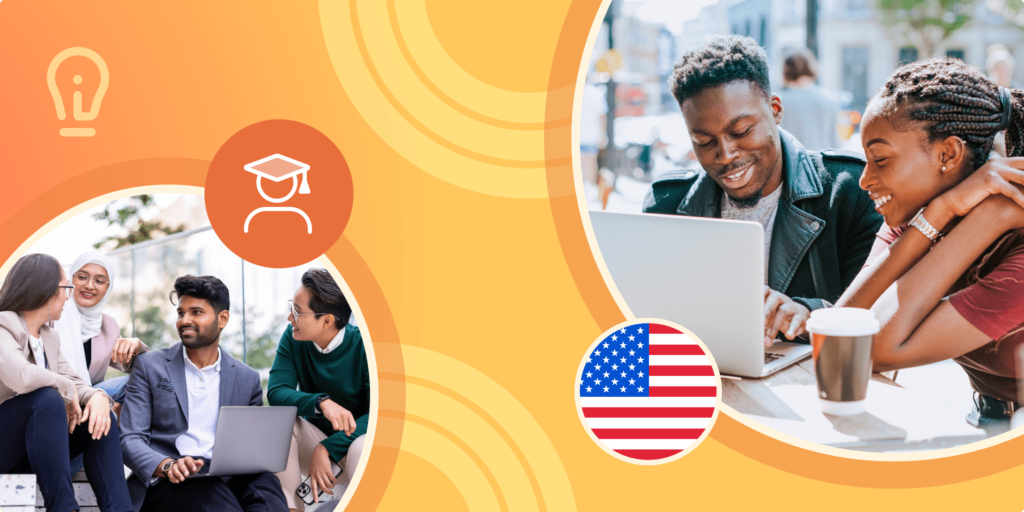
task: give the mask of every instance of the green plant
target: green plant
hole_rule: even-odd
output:
[[[123,200],[110,202],[105,206],[104,210],[93,215],[94,220],[107,222],[107,227],[115,225],[128,228],[127,233],[121,236],[108,236],[93,245],[98,249],[112,241],[116,242],[111,249],[115,249],[153,239],[155,234],[160,233],[167,235],[184,231],[185,225],[180,225],[176,227],[168,226],[158,221],[146,221],[141,218],[141,214],[144,209],[150,206],[153,201],[153,196],[146,194],[127,198]]]
[[[878,0],[876,6],[882,17],[883,24],[904,29],[904,35],[909,36],[917,45],[922,59],[926,59],[934,56],[939,45],[955,32],[971,21],[975,0]]]
[[[242,332],[239,331],[229,336],[222,337],[221,346],[228,350],[238,360],[244,360],[247,365],[259,371],[268,370],[272,367],[278,345],[286,320],[286,315],[274,315],[265,325],[269,326],[267,330],[260,332],[255,331],[254,320],[260,317],[254,306],[246,309],[245,322],[245,350],[243,354],[242,339]],[[263,377],[260,382],[264,392],[263,399],[265,405],[269,405],[267,397],[268,379]],[[240,311],[232,311],[233,317],[238,319],[242,316]]]
[[[246,310],[245,333],[246,333],[244,358],[247,365],[255,369],[269,369],[272,365],[276,354],[278,343],[286,321],[285,315],[275,315],[264,324],[269,326],[267,330],[260,332],[255,331],[255,320],[261,316],[252,305]],[[236,332],[229,341],[232,355],[240,360],[244,359],[241,341],[242,332]],[[232,313],[241,319],[241,311]]]
[[[1024,2],[1017,0],[988,0],[987,3],[990,9],[994,12],[999,13],[1009,20],[1011,25],[1015,26],[1019,29],[1024,30]]]

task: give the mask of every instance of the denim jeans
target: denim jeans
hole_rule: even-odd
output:
[[[119,403],[123,402],[126,386],[129,376],[124,376],[111,379],[105,380],[91,387],[106,392],[114,402]],[[84,460],[83,453],[71,460],[71,474],[74,475],[84,468]]]

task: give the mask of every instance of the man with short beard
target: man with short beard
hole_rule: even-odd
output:
[[[182,343],[137,356],[134,369],[127,385],[121,420],[121,445],[126,465],[134,472],[127,483],[135,511],[223,510],[266,511],[285,511],[287,506],[277,478],[271,473],[225,477],[185,479],[207,467],[212,453],[220,406],[263,406],[262,391],[258,372],[229,355],[219,347],[220,334],[229,321],[229,293],[227,287],[216,277],[187,275],[176,280],[171,295],[172,304],[177,299],[177,331]]]
[[[701,171],[674,171],[663,174],[653,185],[644,202],[643,212],[752,221],[762,224],[765,234],[765,345],[771,345],[778,334],[790,340],[802,335],[811,310],[830,306],[845,291],[864,264],[882,221],[867,193],[857,185],[866,161],[857,153],[837,150],[811,151],[778,126],[783,117],[783,105],[778,96],[771,93],[766,52],[749,37],[731,36],[718,38],[683,55],[675,65],[669,84],[680,105]],[[728,268],[711,270],[728,273]]]

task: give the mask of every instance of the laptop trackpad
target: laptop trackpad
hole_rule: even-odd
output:
[[[804,359],[812,354],[812,349],[811,345],[788,342],[780,342],[776,341],[771,348],[765,348],[765,354],[763,376],[769,375]]]

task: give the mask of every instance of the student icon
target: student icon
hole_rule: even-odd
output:
[[[285,202],[292,198],[297,190],[300,195],[310,194],[306,173],[311,169],[309,165],[280,154],[275,154],[245,165],[243,169],[257,175],[256,187],[261,196],[269,202],[277,204]],[[308,234],[312,234],[312,225],[309,216],[302,210],[294,207],[282,206],[265,206],[253,210],[246,218],[243,229],[244,233],[248,233],[250,223],[257,214],[264,212],[294,212],[302,216],[306,223]],[[263,190],[261,181],[264,177],[274,182],[279,182],[292,178],[292,186],[290,192],[282,198],[272,198]],[[298,180],[301,173],[301,186]]]

